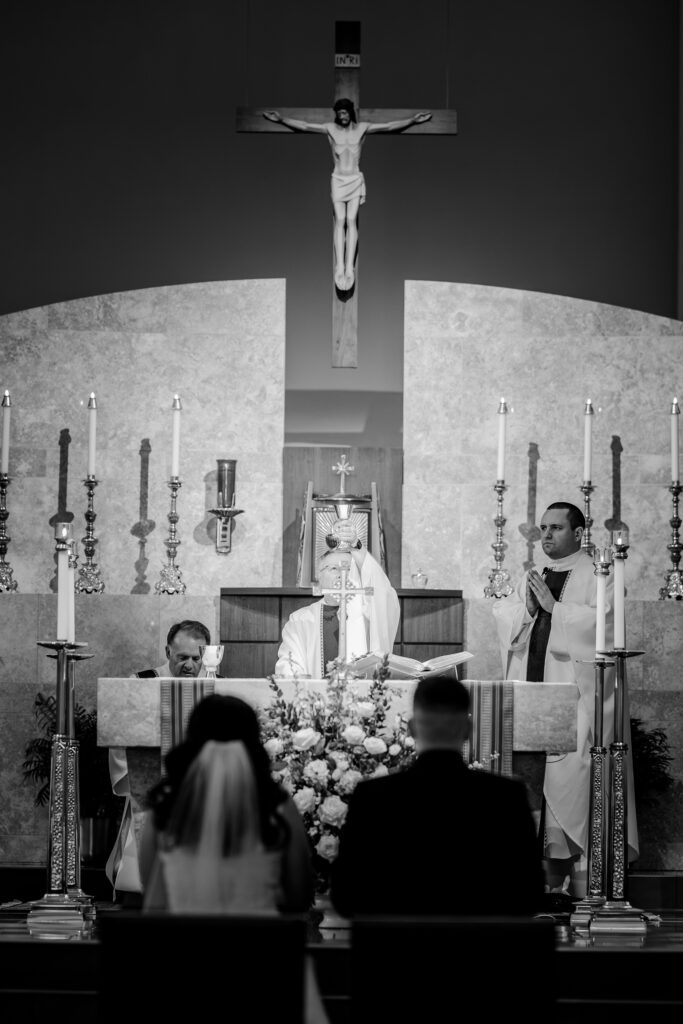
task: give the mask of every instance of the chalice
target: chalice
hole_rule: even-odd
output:
[[[217,669],[222,661],[224,650],[224,645],[200,645],[199,648],[201,655],[205,678],[216,679]]]

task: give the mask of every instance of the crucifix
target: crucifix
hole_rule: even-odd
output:
[[[347,603],[360,594],[373,595],[374,587],[357,587],[348,579],[351,564],[350,559],[342,558],[339,564],[334,567],[339,573],[339,578],[332,587],[322,587],[320,593],[324,596],[333,595],[333,603],[339,603],[338,617],[339,623],[338,658],[345,664],[347,660]]]
[[[363,141],[367,135],[377,132],[435,134],[457,134],[456,112],[449,109],[427,112],[393,109],[360,109],[360,22],[335,22],[334,86],[333,121],[328,108],[282,108],[278,111],[240,107],[237,112],[237,130],[247,132],[315,132],[326,134],[332,148],[334,167],[331,184],[331,194],[334,214],[333,229],[333,288],[332,311],[333,328],[332,367],[357,367],[358,211],[365,198],[365,181],[358,162]]]
[[[343,452],[338,463],[332,467],[334,473],[340,476],[340,486],[339,495],[345,495],[345,477],[355,471],[355,467],[348,464],[347,457]]]

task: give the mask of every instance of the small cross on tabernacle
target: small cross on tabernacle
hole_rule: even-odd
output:
[[[343,453],[338,463],[332,467],[333,471],[340,476],[340,494],[345,494],[345,477],[355,471],[355,467],[348,464],[346,454]]]

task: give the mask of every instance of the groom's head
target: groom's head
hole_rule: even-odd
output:
[[[457,678],[453,671],[421,679],[417,683],[413,698],[413,716],[411,720],[411,732],[415,739],[418,753],[431,749],[452,749],[460,751],[470,732],[469,694],[466,688]]]

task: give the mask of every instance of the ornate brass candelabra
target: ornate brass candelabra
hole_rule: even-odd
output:
[[[9,515],[7,508],[7,492],[11,477],[6,473],[0,473],[0,591],[14,592],[18,589],[17,581],[13,579],[13,570],[5,558],[11,537],[7,534],[6,526]]]
[[[583,482],[580,488],[584,496],[584,509],[585,527],[581,546],[592,558],[595,547],[591,539],[591,528],[593,524],[593,520],[591,516],[591,495],[594,489],[590,479]]]
[[[501,566],[504,560],[507,544],[503,539],[506,520],[503,514],[503,497],[506,487],[503,480],[498,480],[494,486],[497,497],[497,512],[494,522],[496,529],[496,539],[491,546],[494,552],[495,565],[488,577],[489,581],[484,590],[485,597],[501,598],[509,595],[514,591],[510,581],[510,573]]]
[[[668,598],[683,599],[683,575],[679,567],[683,545],[680,541],[679,532],[681,525],[681,519],[679,515],[679,497],[683,486],[678,481],[674,481],[669,488],[672,495],[673,514],[670,523],[672,530],[671,542],[667,546],[671,557],[672,567],[665,575],[665,585],[659,591],[660,600]]]
[[[170,511],[168,515],[169,527],[169,535],[165,542],[168,555],[168,561],[162,568],[160,578],[155,585],[155,593],[182,594],[186,592],[186,585],[182,578],[181,570],[175,564],[177,550],[181,543],[177,536],[177,525],[179,518],[177,511],[177,495],[181,485],[179,477],[172,477],[167,481],[171,492],[171,500]]]
[[[94,534],[94,526],[96,515],[94,508],[94,494],[98,481],[94,475],[88,475],[83,482],[87,490],[87,508],[85,513],[86,527],[86,536],[82,538],[86,560],[84,565],[79,568],[78,577],[75,584],[76,591],[80,593],[102,593],[105,588],[100,571],[94,560],[94,556],[97,543]]]
[[[87,925],[93,921],[95,914],[94,900],[81,889],[79,777],[79,742],[75,737],[75,661],[93,656],[79,651],[87,644],[60,638],[52,641],[39,641],[37,645],[53,650],[57,668],[56,691],[56,719],[51,751],[47,889],[42,899],[32,903],[27,919],[29,931],[34,936],[67,939],[83,935]],[[71,548],[67,524],[59,524],[56,533],[58,556]]]
[[[595,744],[591,751],[591,801],[589,865],[589,888],[587,898],[579,903],[571,923],[580,930],[586,929],[592,940],[601,935],[625,934],[642,937],[647,933],[648,915],[630,904],[627,897],[628,845],[628,784],[627,767],[628,745],[625,741],[626,677],[626,660],[645,652],[616,648],[596,652]],[[610,660],[616,666],[614,692],[614,735],[609,754],[609,798],[605,810],[601,805],[604,794],[603,768],[606,751],[602,743],[602,732],[604,688],[602,682],[604,668],[609,662],[604,662],[598,676],[601,656]],[[623,533],[613,534],[612,554],[615,560],[626,560],[629,545]],[[606,572],[601,559],[596,565],[596,574]]]

